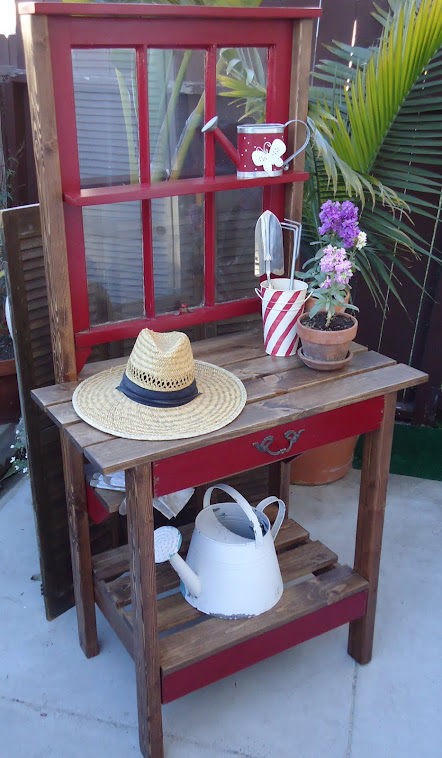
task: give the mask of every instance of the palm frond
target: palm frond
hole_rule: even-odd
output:
[[[350,61],[348,47],[336,42],[331,49],[339,61],[321,61],[318,75],[333,86],[317,88],[310,93],[310,111],[314,127],[315,174],[308,183],[320,194],[321,202],[332,197],[342,198],[343,190],[361,200],[360,226],[367,232],[372,245],[358,259],[361,273],[376,301],[383,297],[377,287],[381,281],[401,302],[396,283],[396,271],[421,287],[408,268],[415,255],[440,260],[434,244],[428,245],[414,226],[414,222],[422,215],[438,223],[438,205],[441,189],[440,171],[436,168],[442,161],[442,142],[438,128],[442,103],[440,84],[442,77],[442,0],[390,0],[390,12],[382,12],[375,6],[375,15],[384,27],[378,45],[358,54],[358,63],[353,74],[345,65],[345,54]]]

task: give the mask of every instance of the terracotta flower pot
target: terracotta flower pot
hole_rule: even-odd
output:
[[[301,359],[309,365],[320,370],[331,370],[338,368],[350,359],[349,346],[357,334],[358,322],[354,317],[348,314],[343,314],[349,322],[349,328],[338,331],[320,330],[304,325],[310,318],[309,314],[304,314],[298,321],[298,333],[302,341],[302,348],[299,352]]]

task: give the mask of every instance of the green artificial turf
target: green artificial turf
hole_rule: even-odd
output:
[[[390,473],[412,476],[431,480],[442,481],[442,428],[417,427],[405,424],[396,423],[394,431]],[[362,437],[359,438],[352,467],[360,469],[362,457]]]

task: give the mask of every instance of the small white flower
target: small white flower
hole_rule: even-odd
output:
[[[19,466],[17,463],[14,467],[17,472],[19,470]]]
[[[24,474],[28,472],[28,468],[26,466],[22,471]]]
[[[367,242],[367,235],[365,232],[361,231],[358,235],[356,239],[356,248],[359,250],[366,246]]]
[[[16,447],[14,445],[10,445],[10,449],[14,449]]]
[[[11,457],[10,462],[13,463],[16,461],[16,457]]]

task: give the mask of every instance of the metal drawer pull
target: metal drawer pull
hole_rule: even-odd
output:
[[[284,449],[284,448],[277,451],[272,451],[269,449],[275,438],[271,435],[265,437],[261,443],[253,443],[253,446],[255,446],[259,452],[267,453],[273,456],[278,456],[290,452],[291,448],[298,440],[300,435],[306,430],[302,429],[296,433],[294,430],[289,430],[283,433],[284,438],[289,441],[289,446]]]

